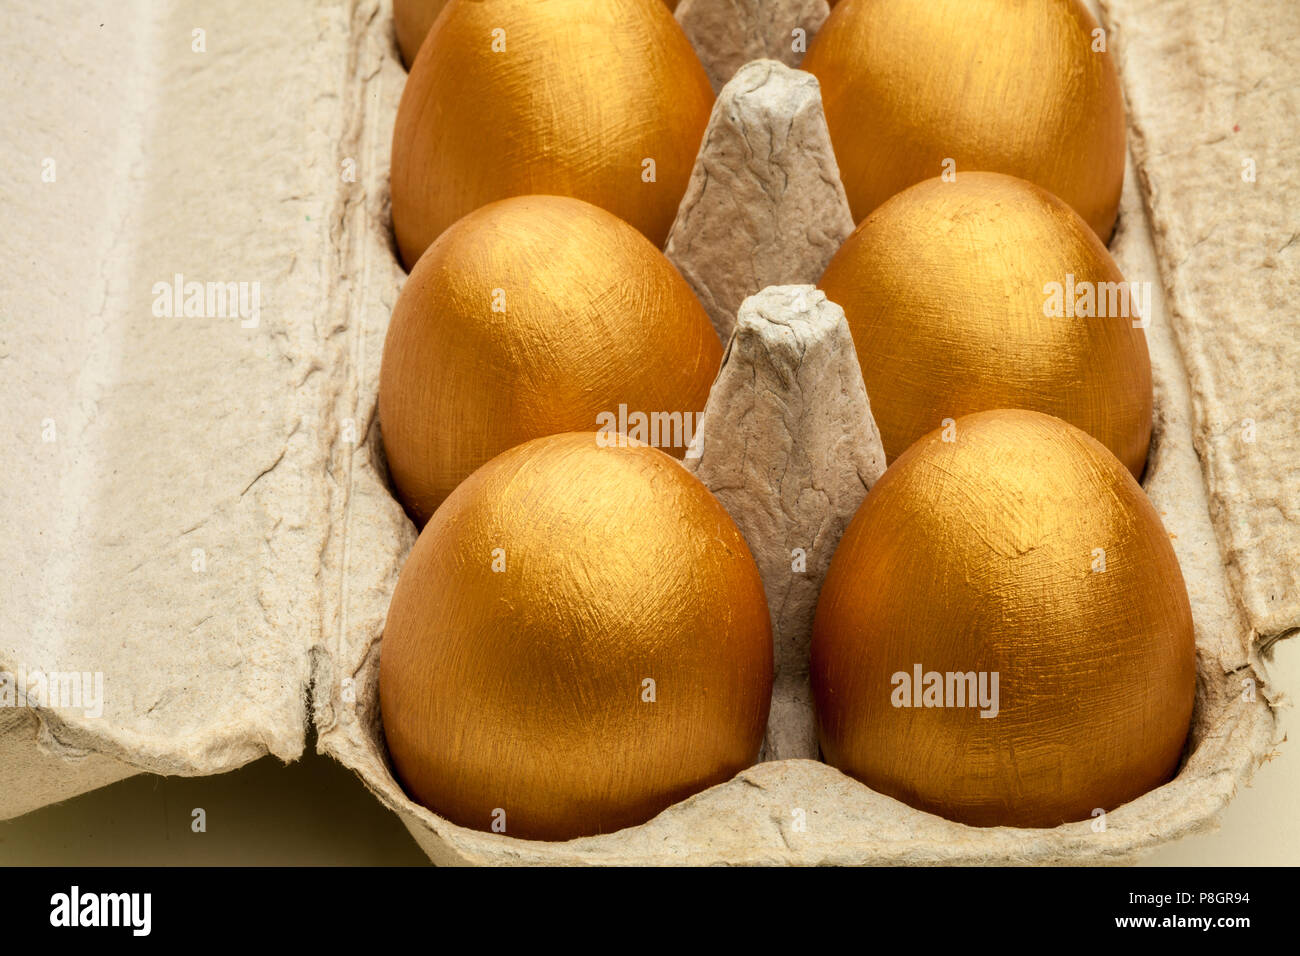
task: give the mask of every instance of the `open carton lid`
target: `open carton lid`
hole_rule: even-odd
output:
[[[370,317],[353,310],[351,293],[366,266],[344,224],[351,205],[377,195],[374,156],[357,154],[355,38],[344,9],[303,2],[209,5],[199,18],[182,3],[78,4],[67,0],[33,13],[13,10],[2,40],[7,64],[26,64],[5,74],[5,256],[0,284],[4,419],[14,450],[0,476],[0,520],[8,546],[0,557],[0,669],[16,675],[30,702],[42,702],[37,675],[86,675],[103,690],[93,707],[21,706],[0,710],[0,816],[12,816],[139,771],[192,775],[225,772],[269,753],[289,761],[303,753],[314,662],[328,655],[339,598],[351,456],[367,432],[370,411],[356,412],[356,369],[378,345],[361,331],[384,323],[402,273],[385,256],[369,275]],[[395,505],[387,535],[393,572],[412,535]],[[345,182],[343,160],[352,158],[366,182]]]

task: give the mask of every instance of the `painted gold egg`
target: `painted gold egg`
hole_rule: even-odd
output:
[[[686,187],[711,109],[713,96],[709,81],[691,45],[662,0],[546,0],[481,0],[454,3],[439,16],[413,65],[400,104],[394,132],[392,160],[392,217],[400,254],[408,269],[439,234],[467,213],[494,200],[522,194],[551,194],[578,197],[607,209],[642,231],[657,247],[663,245]]]
[[[845,0],[837,6],[812,43],[802,66],[819,79],[830,133],[852,212],[859,221],[900,190],[946,171],[997,171],[1034,181],[1072,205],[1104,241],[1112,232],[1123,182],[1125,158],[1125,124],[1120,84],[1102,31],[1081,0]]]
[[[448,0],[394,0],[393,6],[397,40],[402,54],[403,62],[409,67],[414,62],[420,46],[438,15],[447,4]],[[669,10],[675,10],[678,0],[665,0]]]
[[[982,826],[1052,827],[1112,810],[1169,780],[1178,766],[1192,712],[1196,681],[1193,624],[1185,586],[1171,543],[1152,505],[1127,470],[1091,437],[1058,419],[1025,410],[994,410],[957,419],[949,436],[938,430],[911,447],[874,486],[848,528],[833,558],[817,607],[812,648],[812,674],[819,735],[826,761],[883,794],[957,821]]]
[[[422,523],[462,479],[500,452],[535,437],[575,430],[632,430],[623,422],[650,420],[649,440],[680,458],[684,454],[721,362],[721,346],[706,313],[678,272],[640,233],[608,212],[574,198],[530,195],[501,201],[476,210],[442,235],[409,275],[394,309],[385,344],[379,386],[379,415],[389,468],[398,496],[414,519]]]
[[[1143,472],[1151,434],[1152,394],[1150,362],[1142,323],[1149,314],[1150,286],[1127,282],[1095,234],[1066,204],[1033,184],[997,173],[962,173],[954,183],[932,178],[895,196],[864,220],[836,254],[819,283],[829,298],[844,308],[887,457],[891,462],[921,436],[962,415],[992,408],[1028,408],[1063,418],[1101,440],[1137,477]]]
[[[773,672],[770,624],[761,579],[740,532],[716,499],[674,459],[648,446],[601,447],[593,433],[573,433],[530,441],[492,460],[461,485],[427,524],[402,571],[388,615],[380,662],[380,701],[385,735],[398,777],[414,799],[459,825],[530,839],[562,840],[640,824],[675,802],[736,775],[755,761],[766,724]]]

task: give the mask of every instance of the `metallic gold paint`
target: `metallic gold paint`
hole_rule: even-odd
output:
[[[820,738],[826,761],[879,791],[921,809],[972,825],[1049,827],[1114,809],[1170,779],[1177,767],[1192,713],[1196,679],[1193,622],[1180,568],[1158,515],[1128,471],[1092,438],[1057,419],[1026,411],[996,410],[960,418],[951,444],[934,432],[908,450],[874,486],[839,544],[819,599],[812,646],[812,675]],[[893,707],[894,674],[919,666],[934,672],[999,672],[1000,711],[989,719],[970,707]],[[1093,571],[1097,548],[1105,550],[1105,571]]]
[[[507,196],[543,193],[578,197],[610,210],[662,247],[681,201],[712,108],[713,94],[706,74],[687,38],[661,0],[479,0],[452,4],[436,21],[410,72],[395,123],[392,158],[392,216],[400,253],[408,269],[439,234],[474,208]],[[655,182],[643,182],[643,160],[655,160]],[[504,31],[505,52],[493,52],[494,30]]]
[[[736,525],[702,484],[671,458],[648,446],[598,448],[594,433],[553,436],[513,448],[480,469],[455,491],[421,534],[401,574],[390,609],[380,659],[380,698],[384,730],[398,776],[412,797],[461,826],[490,830],[497,807],[505,811],[506,835],[558,841],[642,823],[668,806],[746,769],[757,757],[768,714],[773,665],[769,618],[758,570]],[[493,571],[494,549],[502,549],[505,570]],[[646,680],[654,680],[654,702],[646,702]]]
[[[408,68],[415,60],[420,46],[438,15],[447,4],[448,0],[394,0],[393,7],[397,39],[404,63]],[[675,11],[678,0],[664,0],[670,11]]]
[[[417,522],[422,523],[463,478],[506,448],[546,434],[599,428],[598,415],[626,404],[630,412],[701,413],[721,361],[722,349],[706,313],[678,272],[640,233],[608,212],[574,198],[530,195],[501,201],[475,211],[442,235],[412,271],[396,303],[386,339],[379,386],[379,414],[389,468],[400,499]],[[680,458],[685,444],[671,450]]]
[[[1101,440],[1138,478],[1143,470],[1151,435],[1152,393],[1150,362],[1144,332],[1128,317],[1086,318],[1044,316],[1047,283],[1122,282],[1124,278],[1094,233],[1067,205],[1033,184],[997,173],[962,173],[951,184],[934,179],[908,189],[881,206],[856,229],[830,263],[819,284],[829,298],[844,307],[887,457],[892,462],[913,442],[949,418],[992,408],[1015,407],[1037,410],[1065,419]]]
[[[1118,207],[1125,165],[1125,118],[1117,73],[1109,51],[1093,52],[1095,20],[1080,0],[846,0],[838,5],[816,36],[801,67],[820,80],[828,126],[853,215],[859,221],[892,196],[915,183],[941,174],[944,159],[955,159],[957,172],[984,170],[1007,173],[1036,182],[1072,205],[1104,241],[1111,235]]]

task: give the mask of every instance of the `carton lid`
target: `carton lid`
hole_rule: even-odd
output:
[[[347,113],[339,104],[351,52],[346,12],[305,3],[209,5],[197,16],[182,4],[86,5],[62,0],[36,12],[11,10],[0,40],[7,63],[22,65],[3,74],[6,220],[0,276],[0,403],[11,454],[0,472],[0,579],[0,671],[10,675],[11,710],[0,712],[0,817],[11,816],[137,771],[196,775],[225,771],[269,753],[292,760],[304,747],[313,656],[326,637],[323,621],[338,589],[340,487],[357,440],[350,368],[361,338],[348,316],[349,243],[337,232],[354,187],[340,175]]]

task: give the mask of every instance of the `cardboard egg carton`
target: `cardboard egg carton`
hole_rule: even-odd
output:
[[[0,474],[0,671],[6,674],[0,705],[0,818],[9,818],[139,772],[197,775],[225,772],[265,755],[298,758],[314,725],[318,749],[349,765],[438,863],[881,863],[1100,862],[1121,860],[1209,824],[1277,741],[1262,649],[1300,624],[1300,547],[1292,522],[1300,497],[1299,340],[1283,307],[1300,293],[1292,222],[1300,185],[1283,160],[1296,154],[1300,91],[1285,85],[1300,13],[1239,9],[1225,28],[1218,3],[1109,0],[1104,6],[1129,102],[1131,159],[1113,252],[1126,277],[1155,286],[1148,336],[1155,384],[1155,433],[1145,486],[1169,530],[1189,588],[1198,645],[1197,703],[1186,762],[1172,782],[1096,820],[1046,830],[974,829],[914,810],[810,759],[768,760],[630,830],[561,843],[532,842],[457,827],[409,800],[391,773],[378,716],[377,667],[388,600],[416,532],[388,490],[375,404],[385,326],[404,277],[392,247],[387,185],[391,128],[404,80],[387,3],[98,2],[53,0],[34,12],[5,11],[3,91],[10,106],[0,117],[6,226],[0,233],[0,410],[10,453]],[[777,59],[787,59],[778,1],[735,4]]]

